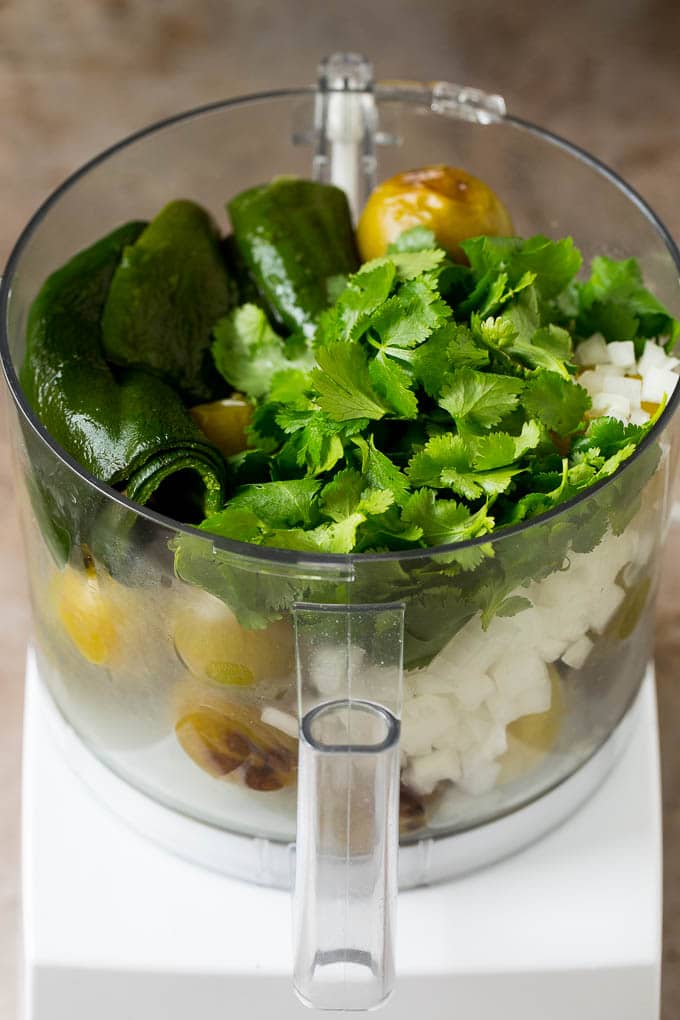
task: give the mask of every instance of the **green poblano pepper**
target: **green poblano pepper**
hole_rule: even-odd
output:
[[[328,304],[327,282],[329,278],[355,272],[359,264],[350,212],[345,193],[335,186],[291,177],[280,177],[268,184],[253,188],[239,194],[228,203],[236,245],[274,322],[292,331],[301,331],[308,336],[313,333],[318,315]]]
[[[225,395],[225,384],[215,369],[209,349],[213,324],[228,312],[236,295],[223,259],[216,226],[207,212],[194,202],[179,200],[166,205],[132,244],[125,247],[112,279],[102,318],[103,349],[107,359],[115,365],[146,368],[172,384],[189,402],[198,403]]]
[[[20,378],[29,401],[43,424],[63,449],[96,478],[122,489],[135,501],[146,504],[164,481],[180,471],[188,472],[189,484],[205,514],[222,506],[225,468],[221,454],[208,442],[192,420],[173,387],[146,371],[131,368],[115,376],[105,359],[101,341],[101,318],[111,281],[123,253],[142,233],[146,224],[135,222],[126,224],[79,253],[47,279],[29,313],[26,354]],[[173,514],[173,506],[163,507]]]

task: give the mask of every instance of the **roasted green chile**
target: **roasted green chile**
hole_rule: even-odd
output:
[[[197,403],[225,396],[225,384],[216,371],[209,350],[212,326],[230,309],[235,293],[221,253],[217,228],[209,214],[194,202],[179,200],[166,205],[132,244],[125,247],[112,279],[102,318],[102,340],[104,353],[108,361],[119,366],[145,368],[169,382],[190,402]]]
[[[359,264],[349,207],[344,192],[334,186],[291,177],[280,177],[270,183],[242,192],[228,203],[236,245],[274,322],[292,331],[300,330],[307,336],[313,334],[319,313],[328,305],[327,282],[329,278],[354,272]]]
[[[47,279],[31,308],[28,322],[26,355],[20,378],[29,402],[52,437],[93,476],[122,490],[137,503],[147,503],[165,480],[182,470],[204,513],[222,506],[224,495],[224,462],[220,454],[197,429],[174,389],[150,372],[139,369],[127,369],[115,374],[104,357],[101,338],[101,319],[110,284],[124,250],[142,234],[146,224],[131,221],[79,253]]]

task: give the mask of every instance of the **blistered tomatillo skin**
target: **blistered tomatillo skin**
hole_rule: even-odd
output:
[[[357,238],[361,259],[366,261],[385,255],[388,245],[396,240],[402,232],[416,226],[423,226],[433,231],[438,242],[457,261],[465,260],[459,242],[471,237],[482,235],[508,236],[514,233],[513,224],[509,213],[499,198],[485,183],[462,169],[444,166],[433,166],[399,173],[380,184],[371,194],[360,217],[357,229]]]

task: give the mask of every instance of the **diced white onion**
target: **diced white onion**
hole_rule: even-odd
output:
[[[631,341],[616,341],[608,344],[608,353],[610,362],[615,365],[625,368],[632,368],[636,364],[634,343]]]
[[[650,415],[644,410],[640,408],[633,408],[630,417],[630,423],[636,425],[643,425],[650,419]]]
[[[644,376],[650,367],[666,367],[667,356],[663,348],[651,340],[647,340],[644,349],[642,356],[638,363],[638,370],[639,374]]]
[[[360,646],[353,645],[348,653],[346,647],[330,644],[325,644],[315,649],[310,670],[313,683],[319,693],[326,695],[341,693],[346,690],[348,667],[354,675],[361,675],[362,666],[366,653]]]
[[[457,677],[452,686],[452,691],[455,697],[466,710],[473,711],[479,707],[482,703],[496,688],[493,682],[486,674],[479,677],[469,675],[465,677]]]
[[[609,362],[608,346],[603,337],[599,334],[595,334],[588,339],[580,343],[576,348],[574,356],[577,363],[583,365],[595,365]]]
[[[568,648],[562,657],[562,661],[571,668],[576,669],[580,669],[585,662],[593,647],[593,642],[586,634]]]
[[[473,796],[479,796],[492,790],[496,783],[501,766],[496,762],[483,762],[478,764],[474,770],[471,770],[461,778],[458,785],[465,792]]]
[[[642,398],[643,402],[660,403],[666,397],[671,396],[677,384],[679,376],[674,371],[661,367],[652,366],[644,372],[642,384]]]
[[[459,755],[454,749],[436,750],[421,756],[413,758],[404,776],[405,781],[418,793],[425,795],[430,794],[441,780],[447,780],[456,782],[462,777],[462,769]]]
[[[591,396],[601,392],[604,378],[603,374],[593,370],[587,370],[578,376],[578,382],[582,387],[586,389]]]
[[[500,694],[510,699],[514,700],[520,693],[533,688],[539,688],[548,681],[548,672],[546,663],[527,650],[527,654],[520,654],[506,655],[504,659],[493,668],[491,675]]]
[[[410,699],[403,705],[402,720],[401,743],[409,755],[421,755],[430,752],[434,744],[442,741],[448,745],[456,741],[457,720],[454,706],[451,699],[443,696],[427,694]]]
[[[542,685],[528,689],[520,693],[515,700],[515,711],[514,718],[520,718],[524,716],[546,712],[550,708],[551,702],[551,686],[548,678]]]
[[[607,416],[614,417],[622,421],[628,421],[631,411],[630,400],[619,394],[605,392],[601,392],[594,395],[592,401],[591,414],[595,416]]]
[[[608,374],[604,379],[603,392],[620,395],[627,398],[633,406],[640,404],[642,391],[642,383],[640,379],[625,377],[620,377]]]
[[[288,713],[274,707],[269,706],[263,709],[261,716],[262,722],[279,730],[294,738],[298,737],[298,722],[296,718]]]

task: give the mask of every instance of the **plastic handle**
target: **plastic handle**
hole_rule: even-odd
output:
[[[375,139],[377,127],[377,114],[373,94],[373,72],[371,63],[360,54],[336,53],[320,63],[315,115],[315,152],[313,168],[315,179],[334,184],[345,191],[355,219],[376,183]]]
[[[402,684],[403,605],[295,608],[300,716],[298,815],[294,901],[294,986],[303,1003],[317,1009],[343,1011],[373,1009],[388,999],[395,983],[394,949],[399,827],[399,739]]]

